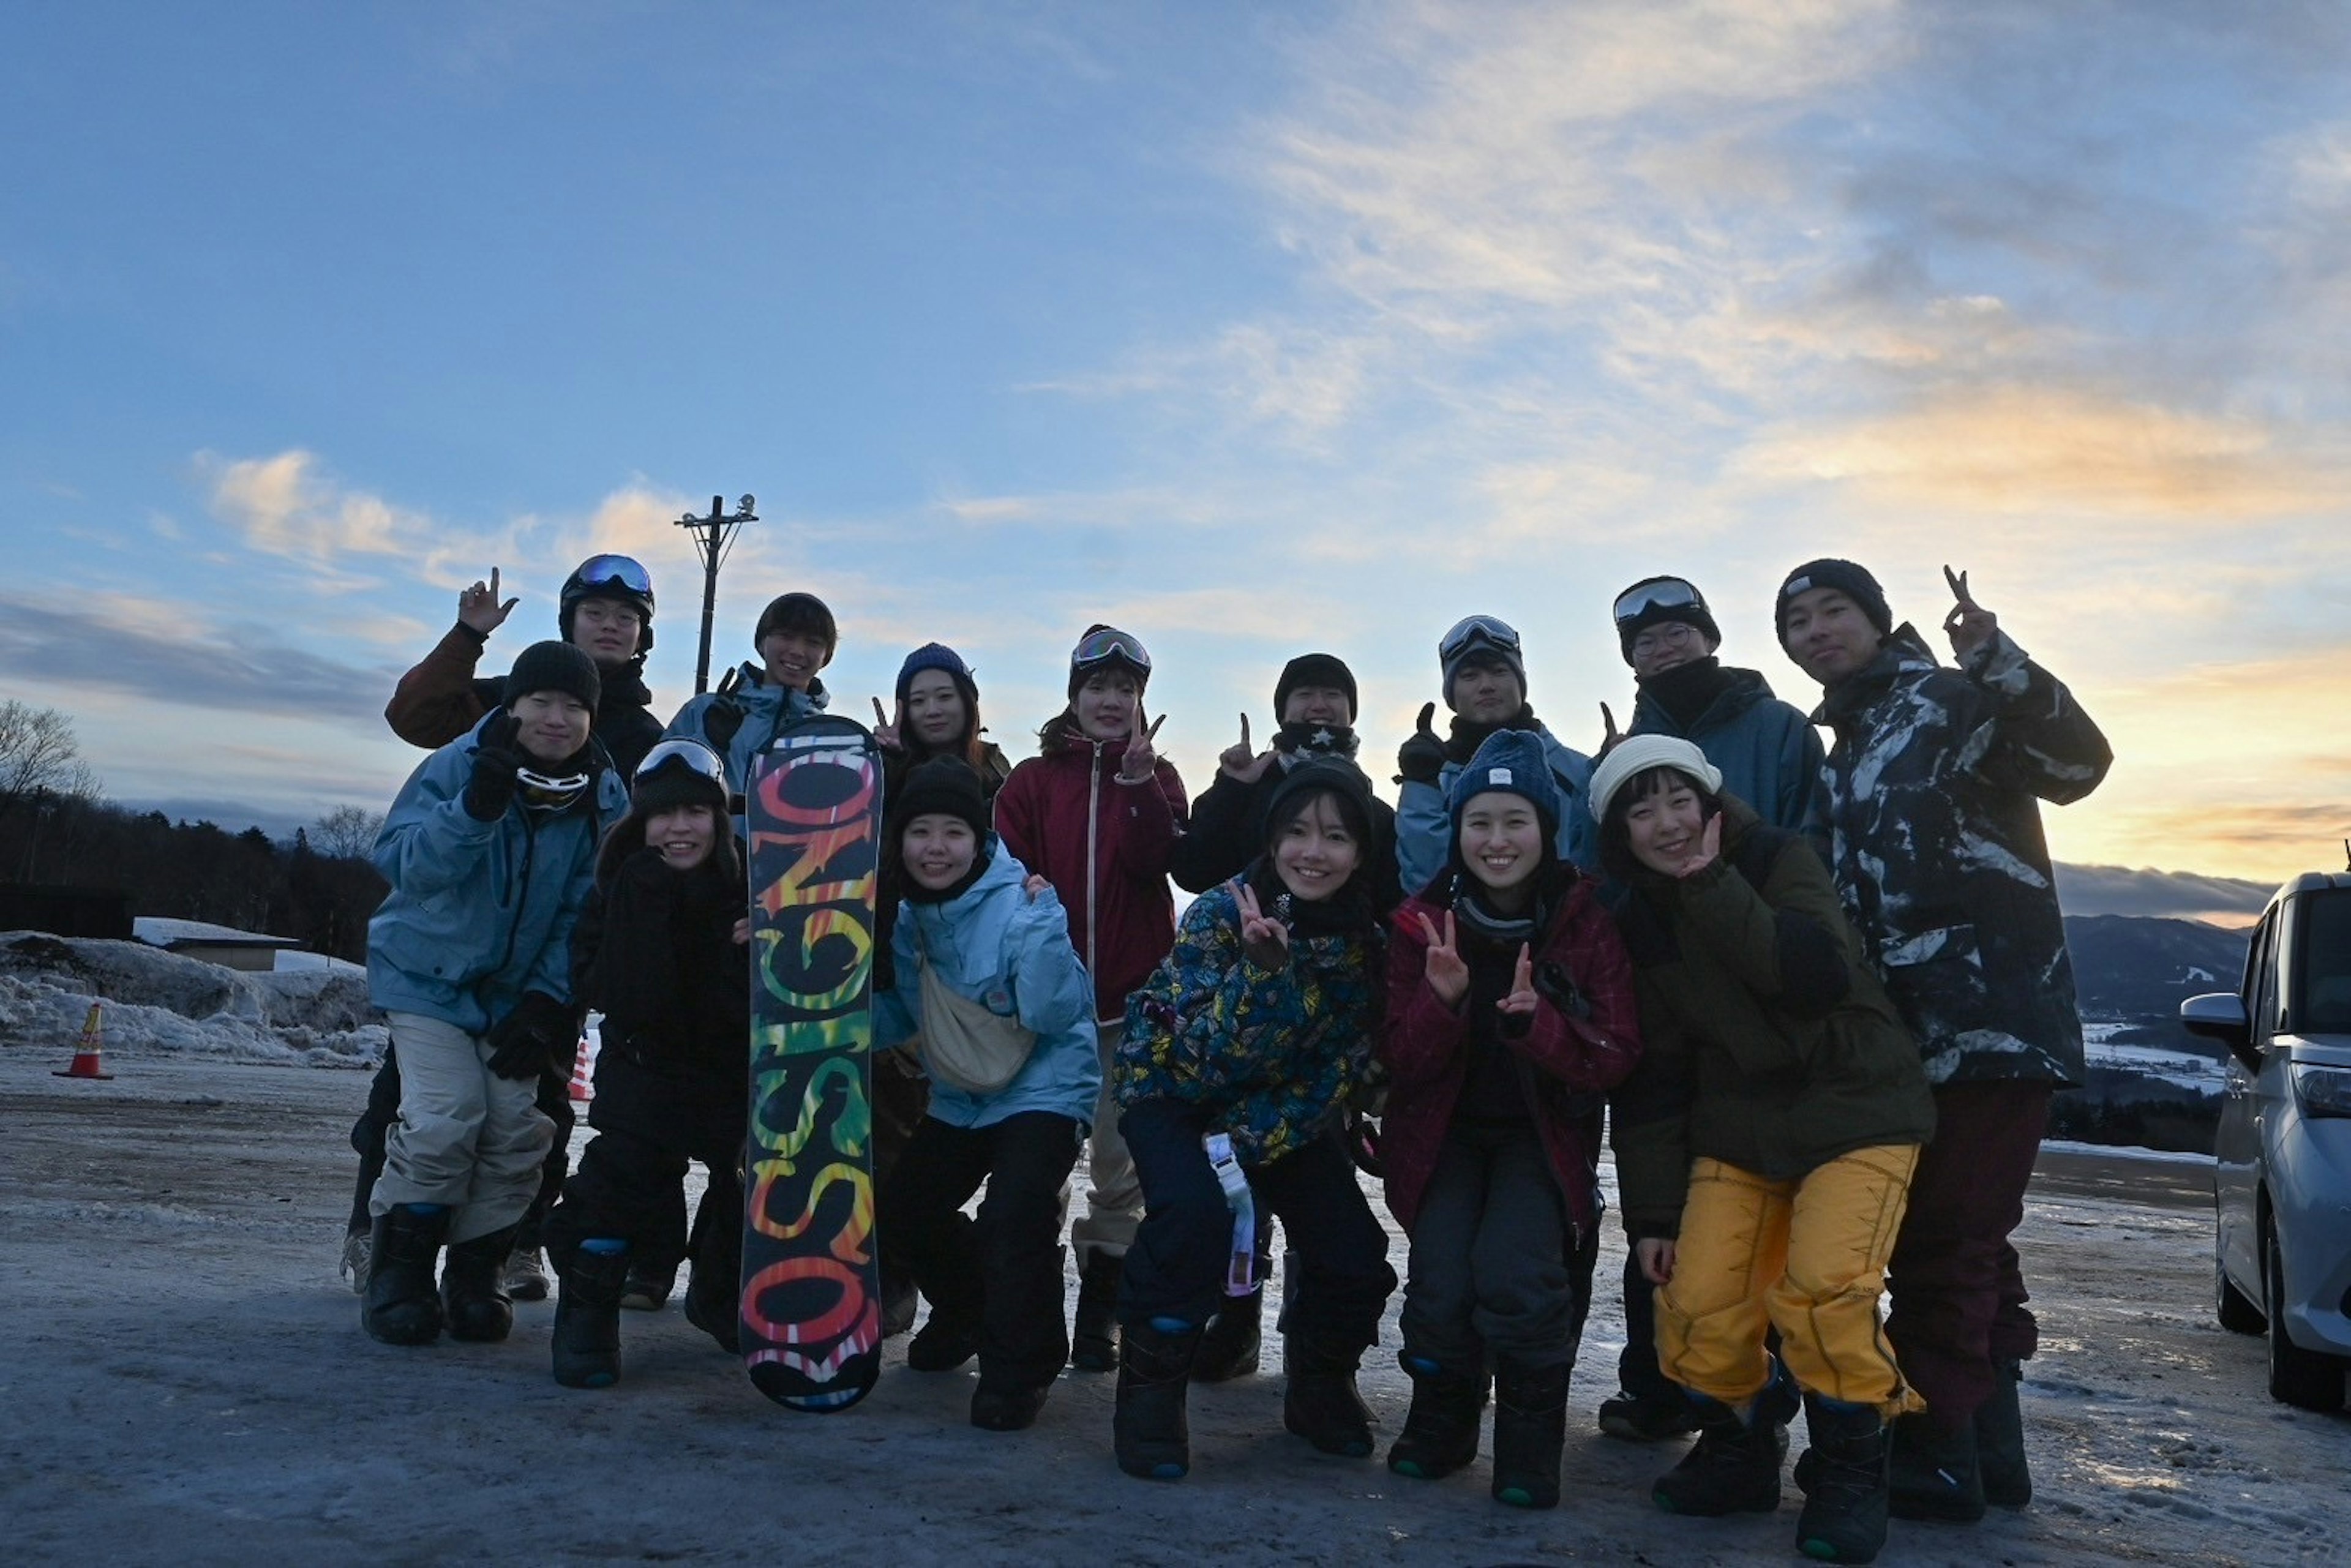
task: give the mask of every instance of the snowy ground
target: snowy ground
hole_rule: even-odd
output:
[[[1488,1500],[1486,1465],[1438,1484],[1402,1481],[1374,1463],[1322,1459],[1281,1432],[1276,1376],[1196,1392],[1194,1476],[1172,1486],[1126,1479],[1109,1456],[1110,1378],[1069,1374],[1031,1433],[984,1435],[965,1423],[970,1376],[907,1374],[898,1341],[876,1395],[846,1415],[807,1417],[771,1406],[675,1312],[626,1314],[627,1380],[609,1393],[564,1391],[547,1375],[548,1305],[524,1305],[509,1343],[400,1351],[368,1341],[334,1267],[352,1166],[344,1134],[367,1087],[363,1073],[126,1052],[110,1083],[61,1080],[72,1032],[0,1042],[0,1511],[14,1560],[137,1563],[747,1561],[880,1563],[1729,1563],[1791,1562],[1795,1505],[1732,1521],[1675,1521],[1650,1507],[1645,1483],[1676,1456],[1599,1437],[1590,1413],[1613,1385],[1620,1245],[1612,1235],[1578,1375],[1562,1508],[1530,1517]],[[2351,1466],[2351,1416],[2295,1413],[2264,1397],[2262,1345],[2212,1323],[2206,1167],[2055,1152],[2020,1237],[2046,1332],[2024,1392],[2040,1500],[1973,1529],[1896,1524],[1888,1564],[2346,1563],[2341,1497]],[[1391,1326],[1363,1382],[1388,1437],[1406,1401]]]

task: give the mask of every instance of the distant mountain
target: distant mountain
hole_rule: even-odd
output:
[[[2050,1135],[2092,1142],[2210,1152],[2225,1079],[2226,1051],[2219,1042],[2189,1035],[2178,1020],[2179,1005],[2189,996],[2237,989],[2246,959],[2248,934],[2183,919],[2120,915],[2067,916],[2065,925],[2088,1045],[2086,1081],[2080,1089],[2060,1094],[2053,1104]]]
[[[2188,920],[2116,915],[2085,915],[2064,919],[2081,1009],[2085,1018],[2175,1023],[2179,1002],[2199,993],[2236,989],[2241,979],[2248,946],[2248,935]]]

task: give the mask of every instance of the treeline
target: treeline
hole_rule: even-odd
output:
[[[281,842],[256,827],[235,834],[208,821],[174,822],[160,812],[139,812],[85,796],[45,794],[5,802],[0,813],[0,882],[121,891],[129,895],[132,915],[204,921],[294,939],[317,951],[363,963],[368,920],[385,893],[385,884],[363,856],[381,819],[354,808],[341,808]]]

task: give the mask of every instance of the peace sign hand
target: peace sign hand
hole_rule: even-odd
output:
[[[458,602],[458,620],[485,638],[501,624],[519,600],[512,597],[500,601],[499,569],[494,566],[486,582],[477,580],[460,592]]]
[[[1514,965],[1511,991],[1497,1003],[1499,1012],[1516,1017],[1531,1017],[1540,999],[1532,983],[1531,950],[1529,945],[1522,943]]]
[[[1449,909],[1445,914],[1442,936],[1426,913],[1415,911],[1426,944],[1424,973],[1431,989],[1448,1009],[1458,1009],[1468,991],[1469,971],[1458,948],[1455,917]]]
[[[1942,624],[1950,641],[1956,659],[1964,664],[1977,649],[1990,642],[1997,630],[1996,615],[1972,601],[1965,571],[1955,572],[1947,565],[1941,569],[1956,602]]]
[[[1242,783],[1254,783],[1263,776],[1275,758],[1271,749],[1260,755],[1254,752],[1251,744],[1249,716],[1244,712],[1240,716],[1240,740],[1219,754],[1219,772]]]
[[[1153,777],[1157,758],[1153,743],[1166,716],[1163,715],[1130,740],[1121,760],[1118,775],[1122,781],[1133,784],[1144,782]],[[1138,724],[1143,714],[1138,698],[1136,712]]]
[[[1263,915],[1253,890],[1244,883],[1237,891],[1237,901],[1241,917],[1240,935],[1244,954],[1261,968],[1271,970],[1286,967],[1289,955],[1289,931],[1280,920]]]
[[[1710,866],[1719,858],[1723,814],[1719,810],[1707,818],[1701,831],[1698,850],[1675,873],[1677,879],[1685,880],[1692,878]]]
[[[888,720],[877,696],[872,699],[875,720],[872,735],[876,744],[887,750],[902,753],[904,749],[899,725]]]

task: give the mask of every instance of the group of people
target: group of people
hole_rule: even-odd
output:
[[[1953,575],[1947,667],[1858,564],[1823,559],[1788,575],[1773,610],[1782,649],[1823,693],[1810,716],[1717,656],[1722,632],[1694,583],[1652,577],[1614,601],[1615,631],[1638,689],[1628,727],[1587,758],[1534,716],[1519,632],[1471,615],[1438,641],[1440,690],[1400,749],[1393,808],[1358,762],[1356,679],[1333,654],[1293,658],[1276,680],[1272,745],[1240,737],[1196,801],[1155,745],[1149,652],[1130,632],[1096,624],[1071,650],[1066,703],[1017,767],[985,736],[974,672],[939,643],[908,654],[875,730],[886,769],[875,956],[874,1178],[886,1320],[917,1371],[978,1367],[970,1420],[991,1431],[1031,1426],[1064,1365],[1118,1374],[1113,1447],[1129,1475],[1172,1480],[1188,1471],[1187,1385],[1257,1370],[1263,1283],[1284,1233],[1284,1424],[1322,1452],[1363,1458],[1375,1445],[1354,1377],[1399,1281],[1357,1170],[1373,1172],[1407,1242],[1399,1357],[1414,1390],[1388,1468],[1435,1479],[1472,1463],[1490,1402],[1493,1496],[1531,1509],[1558,1502],[1568,1395],[1598,1256],[1603,1130],[1614,1150],[1627,1256],[1622,1389],[1598,1414],[1617,1437],[1697,1440],[1652,1489],[1661,1508],[1699,1516],[1777,1508],[1788,1424],[1806,1416],[1798,1547],[1825,1561],[1869,1562],[1894,1516],[1968,1521],[2031,1496],[2015,1386],[2036,1334],[2011,1235],[2053,1092],[2082,1078],[2082,1036],[2037,806],[2086,795],[2111,761],[2098,729]],[[546,1248],[559,1284],[552,1356],[559,1382],[595,1388],[621,1377],[620,1308],[660,1305],[687,1260],[686,1318],[734,1349],[747,1078],[747,886],[734,806],[752,758],[799,716],[822,709],[838,625],[816,596],[787,592],[760,613],[752,659],[660,727],[641,678],[654,603],[643,565],[608,555],[582,563],[559,595],[559,639],[526,648],[503,681],[474,678],[482,645],[510,608],[493,578],[461,595],[459,623],[402,684],[388,716],[428,757],[395,800],[373,855],[392,888],[371,927],[370,979],[393,1044],[355,1138],[363,1166],[347,1258],[377,1340],[504,1339]],[[567,1082],[586,1014],[602,1013],[590,1145],[566,1176]],[[682,1180],[696,1160],[710,1182],[689,1226]],[[1079,1281],[1074,1324],[1062,1312],[1070,1249]],[[1081,1155],[1089,1202],[1064,1228]],[[1177,921],[1170,880],[1196,895]]]

